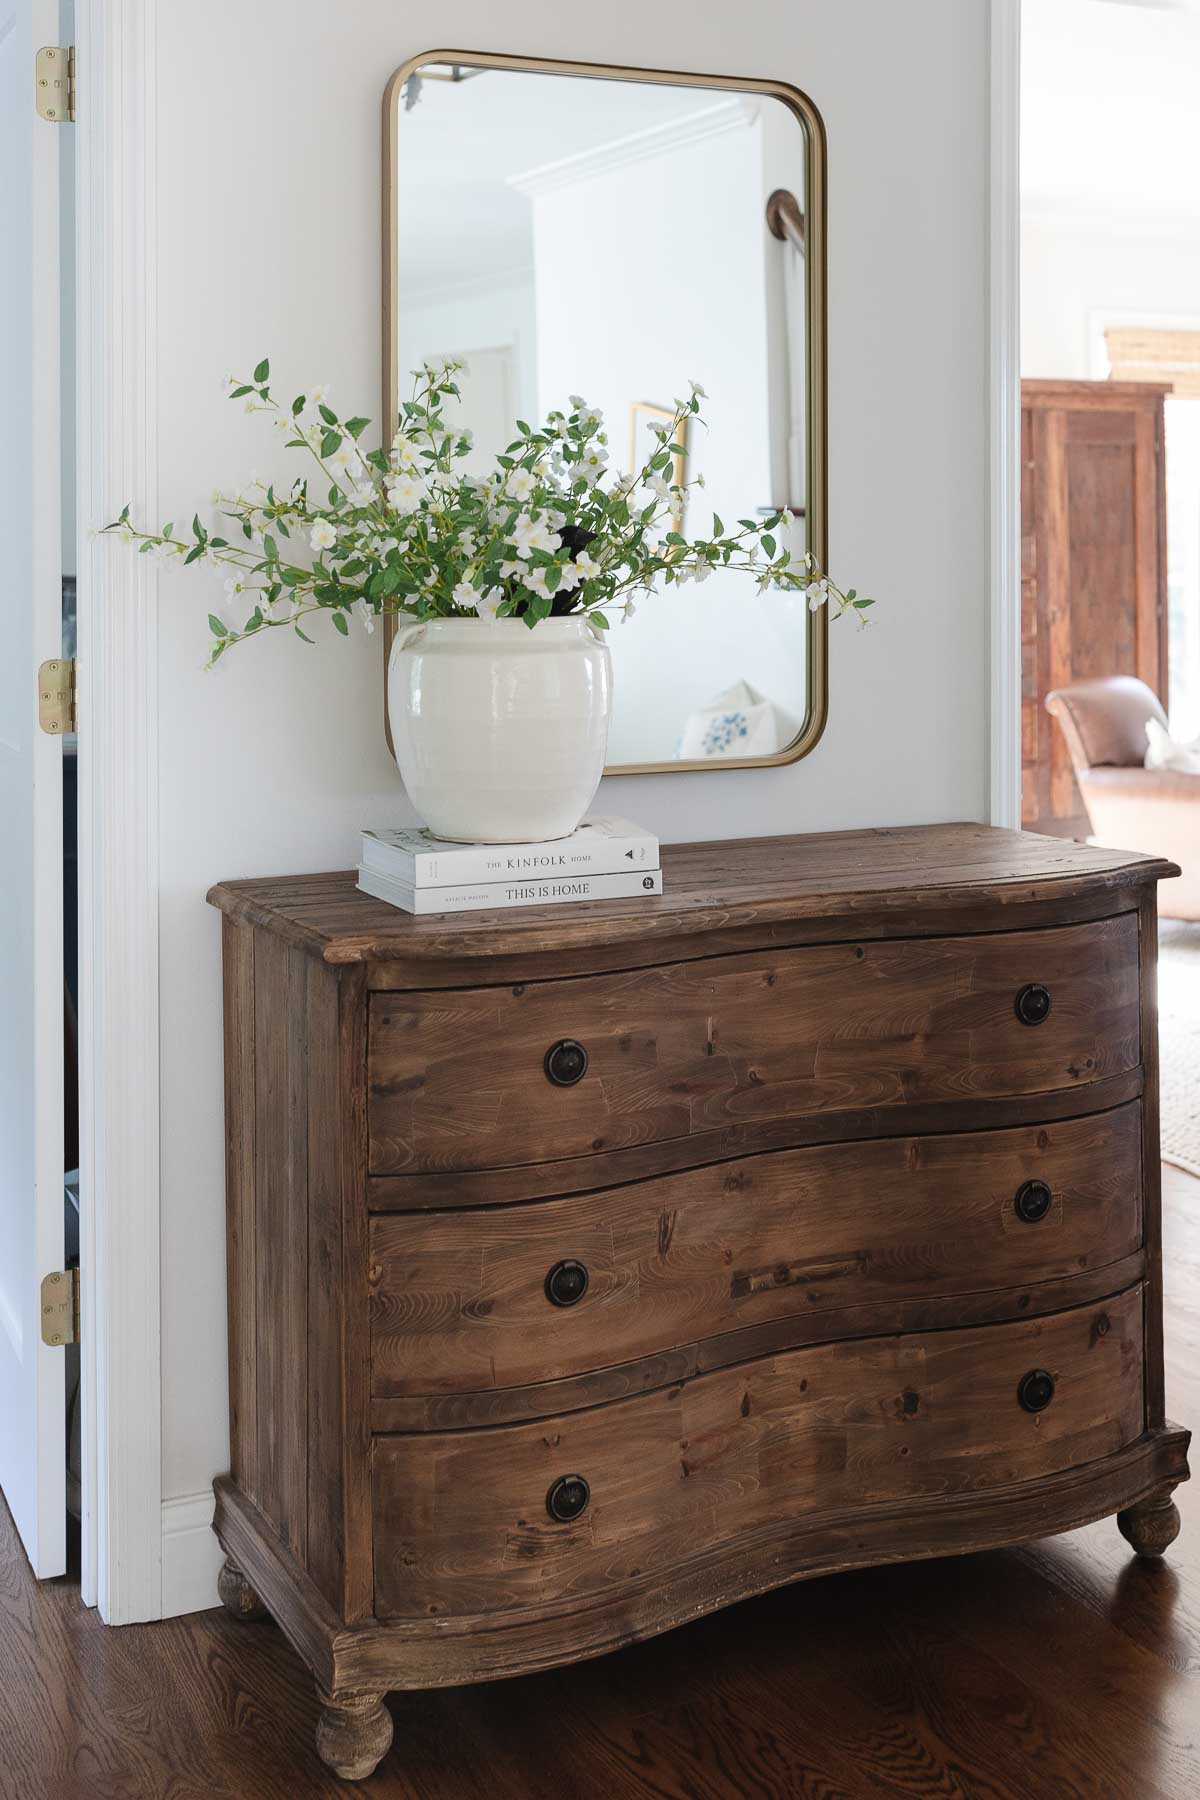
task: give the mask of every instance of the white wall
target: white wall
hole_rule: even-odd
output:
[[[188,71],[158,115],[160,489],[165,516],[188,516],[218,480],[290,465],[262,427],[220,396],[221,377],[269,353],[284,392],[327,378],[341,403],[379,416],[379,104],[388,73],[410,54],[443,44],[786,78],[808,90],[824,114],[829,136],[831,556],[842,578],[879,597],[876,625],[860,635],[848,621],[833,628],[830,728],[813,756],[785,769],[639,778],[607,785],[600,802],[640,817],[669,841],[984,816],[987,786],[986,282],[988,7],[959,0],[848,0],[804,7],[768,0],[731,20],[725,0],[620,0],[586,11],[546,0],[412,0],[403,10],[379,0],[333,7],[325,0],[211,0],[207,7],[161,7],[157,44],[162,71]],[[314,650],[281,635],[238,652],[215,677],[203,674],[206,611],[221,589],[180,575],[164,594],[161,629],[163,1469],[166,1496],[198,1494],[227,1462],[219,926],[203,895],[216,879],[349,865],[360,825],[410,817],[382,738],[380,640],[331,641]],[[699,245],[688,279],[701,283],[717,250]]]
[[[1200,218],[1152,225],[1119,215],[1102,218],[1088,212],[1040,212],[1027,208],[1022,223],[1021,368],[1024,376],[1086,380],[1103,376],[1107,368],[1095,361],[1096,334],[1117,315],[1126,315],[1120,323],[1200,323]]]

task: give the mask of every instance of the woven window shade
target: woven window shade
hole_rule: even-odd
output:
[[[1112,379],[1124,381],[1170,383],[1176,396],[1200,398],[1200,330],[1177,330],[1157,328],[1111,328],[1104,333],[1110,361]]]

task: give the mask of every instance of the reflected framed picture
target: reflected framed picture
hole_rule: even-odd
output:
[[[637,471],[644,465],[656,445],[651,429],[670,425],[676,409],[647,402],[634,401],[630,409],[629,464],[631,473]],[[687,478],[688,438],[688,421],[686,417],[680,420],[672,444],[674,455],[669,481],[671,485],[684,483]],[[686,499],[678,495],[671,513],[671,529],[682,534],[686,513]]]

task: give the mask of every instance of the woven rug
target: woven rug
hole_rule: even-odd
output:
[[[1162,1158],[1200,1177],[1200,923],[1165,921],[1160,927],[1159,996],[1161,1080],[1161,1130]]]

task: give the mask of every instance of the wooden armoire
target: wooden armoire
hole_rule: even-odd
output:
[[[1164,400],[1170,386],[1127,382],[1026,380],[1022,384],[1022,822],[1027,829],[1056,835],[1087,836],[1088,822],[1063,738],[1045,708],[1046,693],[1080,679],[1121,674],[1140,676],[1168,705],[1167,680]]]

